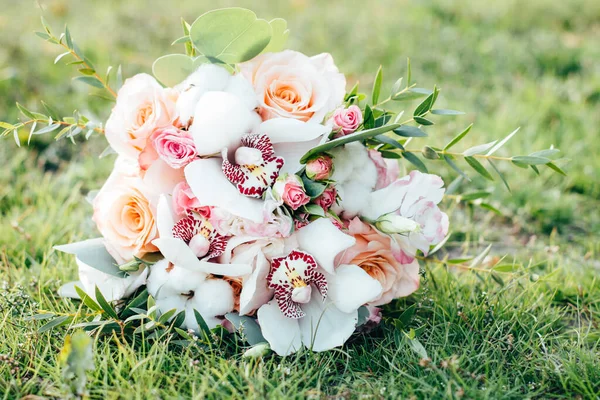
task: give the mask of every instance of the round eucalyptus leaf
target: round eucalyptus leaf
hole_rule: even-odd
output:
[[[270,42],[272,33],[272,27],[266,20],[257,18],[256,14],[249,10],[241,8],[225,8],[208,12],[197,18],[190,28],[190,37],[196,49],[209,59],[217,59],[225,63],[233,64],[249,60],[261,53]]]
[[[155,77],[165,86],[172,87],[183,81],[202,64],[209,62],[205,57],[192,58],[184,54],[170,54],[158,58],[153,64],[152,70]]]
[[[269,43],[262,53],[273,52],[279,52],[283,50],[288,38],[290,32],[287,28],[287,21],[281,18],[277,18],[270,21],[269,23],[272,29],[272,34],[271,39]]]

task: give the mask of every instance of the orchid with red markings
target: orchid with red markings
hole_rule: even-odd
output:
[[[222,153],[223,161],[223,171],[229,181],[236,185],[240,193],[247,196],[260,198],[269,187],[271,187],[277,178],[284,163],[284,159],[280,157],[275,156],[273,146],[268,136],[264,134],[250,134],[241,138],[241,146],[235,152],[235,164],[230,163],[228,159],[227,149],[223,149]]]

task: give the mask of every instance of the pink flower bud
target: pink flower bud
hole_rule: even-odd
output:
[[[276,198],[280,200],[294,210],[310,202],[310,197],[305,194],[302,182],[298,176],[294,175],[286,175],[279,177],[273,187],[273,191]]]
[[[331,122],[333,126],[333,130],[338,132],[337,136],[344,136],[355,132],[363,121],[363,117],[360,108],[356,105],[352,105],[346,109],[342,108],[338,108],[334,113],[331,119]]]
[[[318,181],[328,179],[332,175],[333,171],[333,159],[326,155],[322,155],[318,157],[309,161],[306,165],[306,175],[311,179]]]
[[[336,189],[332,186],[331,186],[325,190],[322,195],[315,199],[315,203],[321,207],[327,212],[332,206],[336,202],[337,194]]]

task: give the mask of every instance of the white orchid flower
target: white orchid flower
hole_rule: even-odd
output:
[[[271,271],[267,279],[269,286],[275,290],[275,298],[260,308],[257,315],[263,335],[277,354],[284,356],[299,350],[305,345],[315,351],[324,351],[342,345],[354,332],[358,319],[358,308],[380,296],[382,291],[381,284],[356,265],[341,265],[334,269],[333,261],[336,255],[353,245],[356,240],[337,229],[329,219],[322,218],[297,231],[294,238],[300,244],[299,249],[294,250],[284,257],[275,258],[271,265]],[[323,246],[323,237],[328,239],[327,245]]]
[[[152,242],[168,261],[186,270],[208,274],[225,275],[235,277],[251,273],[251,267],[247,264],[221,264],[207,261],[223,254],[228,239],[219,234],[208,220],[192,213],[176,222],[170,204],[165,195],[161,195],[158,202],[156,222],[160,237]]]
[[[147,282],[148,293],[153,296],[160,311],[164,313],[174,308],[178,312],[185,311],[185,317],[182,327],[186,329],[191,329],[198,332],[199,328],[195,316],[194,310],[198,311],[210,329],[214,328],[222,322],[222,316],[232,311],[234,306],[233,289],[225,280],[210,278],[208,274],[198,271],[191,271],[176,265],[167,260],[162,260],[152,266],[150,275]]]

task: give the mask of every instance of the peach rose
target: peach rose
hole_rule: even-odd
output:
[[[111,175],[94,200],[93,205],[94,210],[93,219],[106,242],[107,249],[117,262],[122,263],[129,261],[136,257],[142,257],[147,253],[159,251],[151,242],[158,236],[155,220],[155,209],[149,198],[147,189],[142,180],[137,175],[135,166],[132,167],[132,163],[119,158]]]
[[[106,124],[105,135],[111,147],[120,155],[136,160],[145,147],[148,139],[157,128],[170,126],[176,117],[175,113],[176,92],[170,89],[164,89],[152,76],[145,74],[139,74],[127,79],[118,93],[117,101]]]
[[[345,91],[345,76],[339,72],[330,54],[325,53],[311,57],[295,51],[287,50],[279,53],[266,53],[240,65],[241,73],[253,84],[260,106],[260,112],[263,120],[280,117],[321,123],[325,117],[343,102]]]
[[[391,249],[392,244],[390,238],[381,234],[358,218],[354,218],[348,225],[349,234],[354,236],[356,244],[336,258],[336,265],[347,264],[352,264],[360,267],[372,277],[380,282],[383,288],[383,292],[380,298],[369,304],[374,306],[386,304],[396,298],[407,296],[419,288],[419,264],[415,261],[409,264],[402,264],[395,259]]]

